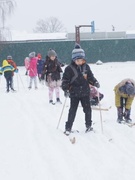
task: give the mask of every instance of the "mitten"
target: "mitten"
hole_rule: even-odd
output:
[[[17,74],[19,70],[17,69],[15,69],[15,71]]]
[[[94,84],[95,87],[99,88],[100,86],[99,82],[97,80]]]
[[[70,96],[70,94],[68,90],[66,91],[64,91],[64,95],[66,98]]]

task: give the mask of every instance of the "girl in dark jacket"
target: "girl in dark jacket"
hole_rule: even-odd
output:
[[[56,104],[53,101],[53,93],[55,90],[56,98],[56,102],[60,102],[61,104],[60,98],[60,94],[61,78],[60,73],[62,73],[62,70],[59,62],[58,61],[56,52],[54,50],[50,49],[48,52],[48,55],[47,55],[45,63],[43,69],[43,75],[46,75],[46,85],[48,86],[49,90],[49,103],[54,104]]]
[[[68,117],[68,119],[65,126],[65,134],[67,135],[71,132],[73,124],[76,114],[77,109],[79,104],[80,101],[82,106],[85,114],[85,118],[86,132],[87,132],[93,129],[91,126],[92,125],[91,114],[91,108],[89,98],[90,100],[90,91],[89,84],[91,84],[99,88],[99,84],[95,77],[94,76],[88,64],[84,63],[85,56],[85,52],[84,51],[78,43],[77,45],[76,43],[75,48],[72,52],[72,61],[70,65],[66,67],[63,75],[62,82],[62,89],[64,90],[65,94],[65,96],[69,95],[71,101],[70,102],[70,107]]]

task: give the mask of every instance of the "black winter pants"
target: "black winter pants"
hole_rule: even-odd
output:
[[[66,123],[65,129],[67,130],[71,130],[72,128],[73,123],[75,119],[76,114],[79,103],[80,101],[83,108],[83,112],[85,113],[85,123],[86,127],[92,126],[91,125],[92,121],[91,120],[91,108],[89,98],[89,96],[84,96],[86,97],[73,97],[69,99],[71,99],[70,102],[70,107],[68,115],[68,121]]]
[[[7,91],[9,91],[9,86],[12,90],[13,86],[13,77],[11,76],[7,77],[6,76],[7,87]]]

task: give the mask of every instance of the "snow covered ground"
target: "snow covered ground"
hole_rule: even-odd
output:
[[[3,180],[135,180],[135,174],[134,170],[135,166],[135,127],[130,128],[127,126],[116,123],[117,116],[114,104],[114,95],[113,88],[120,81],[125,78],[130,78],[135,79],[135,62],[121,62],[117,63],[105,63],[101,65],[90,64],[91,68],[95,76],[99,80],[101,87],[99,90],[104,94],[104,99],[100,102],[103,107],[113,106],[109,111],[103,111],[100,117],[100,112],[96,110],[92,112],[93,127],[95,131],[85,134],[84,114],[79,106],[74,124],[73,129],[77,129],[81,132],[75,134],[76,140],[76,144],[71,144],[68,137],[63,134],[68,113],[69,105],[69,99],[67,99],[66,106],[58,129],[56,128],[60,117],[65,99],[62,89],[61,92],[61,99],[63,104],[50,105],[48,102],[48,88],[44,85],[38,84],[38,90],[28,90],[28,76],[25,76],[25,67],[19,67],[19,73],[14,75],[14,86],[18,93],[5,93],[6,88],[4,76],[0,77],[0,100],[1,104],[0,113],[0,179]],[[135,123],[135,102],[133,101],[131,117]],[[101,130],[101,116],[103,123],[103,134]]]

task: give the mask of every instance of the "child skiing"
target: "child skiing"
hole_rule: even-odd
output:
[[[39,52],[37,55],[38,60],[37,61],[37,70],[39,82],[41,82],[41,76],[43,69],[44,64],[44,60],[42,58],[41,54]]]
[[[43,72],[42,78],[45,74],[46,76],[46,85],[48,86],[49,90],[49,103],[54,104],[56,104],[53,101],[53,93],[55,90],[56,98],[56,102],[61,103],[60,98],[60,94],[61,78],[60,73],[62,73],[62,71],[59,61],[58,61],[56,52],[54,50],[50,49],[48,52],[48,56],[47,54],[46,59],[43,69],[43,70],[42,74]]]
[[[35,52],[31,52],[29,55],[30,60],[28,69],[29,71],[30,80],[29,87],[27,88],[31,89],[32,88],[32,84],[34,80],[35,89],[37,89],[37,58],[35,56],[36,53]]]
[[[94,128],[90,127],[92,126],[91,114],[90,97],[90,91],[89,84],[91,84],[99,88],[100,85],[99,84],[97,80],[94,76],[89,66],[86,62],[84,64],[85,57],[85,53],[84,51],[79,44],[75,44],[75,47],[72,52],[72,60],[71,64],[66,67],[64,73],[63,72],[62,84],[62,88],[64,92],[66,97],[70,96],[70,107],[68,115],[68,119],[65,126],[65,134],[68,135],[69,135],[72,130],[73,123],[75,118],[77,109],[79,104],[80,101],[82,106],[85,114],[85,118],[86,132],[88,132],[92,130]],[[85,72],[82,71],[85,69]],[[84,69],[84,65],[86,66]]]
[[[14,76],[14,72],[18,73],[18,69],[16,64],[11,55],[8,55],[7,57],[7,61],[10,65],[14,67],[15,70],[12,72],[12,76]],[[12,77],[12,88],[14,86],[13,79]]]
[[[13,87],[13,74],[14,70],[15,70],[13,66],[10,65],[7,61],[8,60],[3,60],[2,67],[0,71],[1,76],[4,71],[4,76],[6,80],[7,88],[6,92],[8,93],[10,91],[10,87],[13,93],[15,91]]]
[[[123,80],[114,87],[115,97],[115,105],[117,109],[117,116],[118,114],[117,122],[119,123],[123,123],[121,122],[126,121],[128,123],[132,122],[131,117],[130,119],[131,110],[131,106],[134,99],[135,93],[135,81],[131,79],[128,78]],[[124,116],[124,120],[123,118]]]

